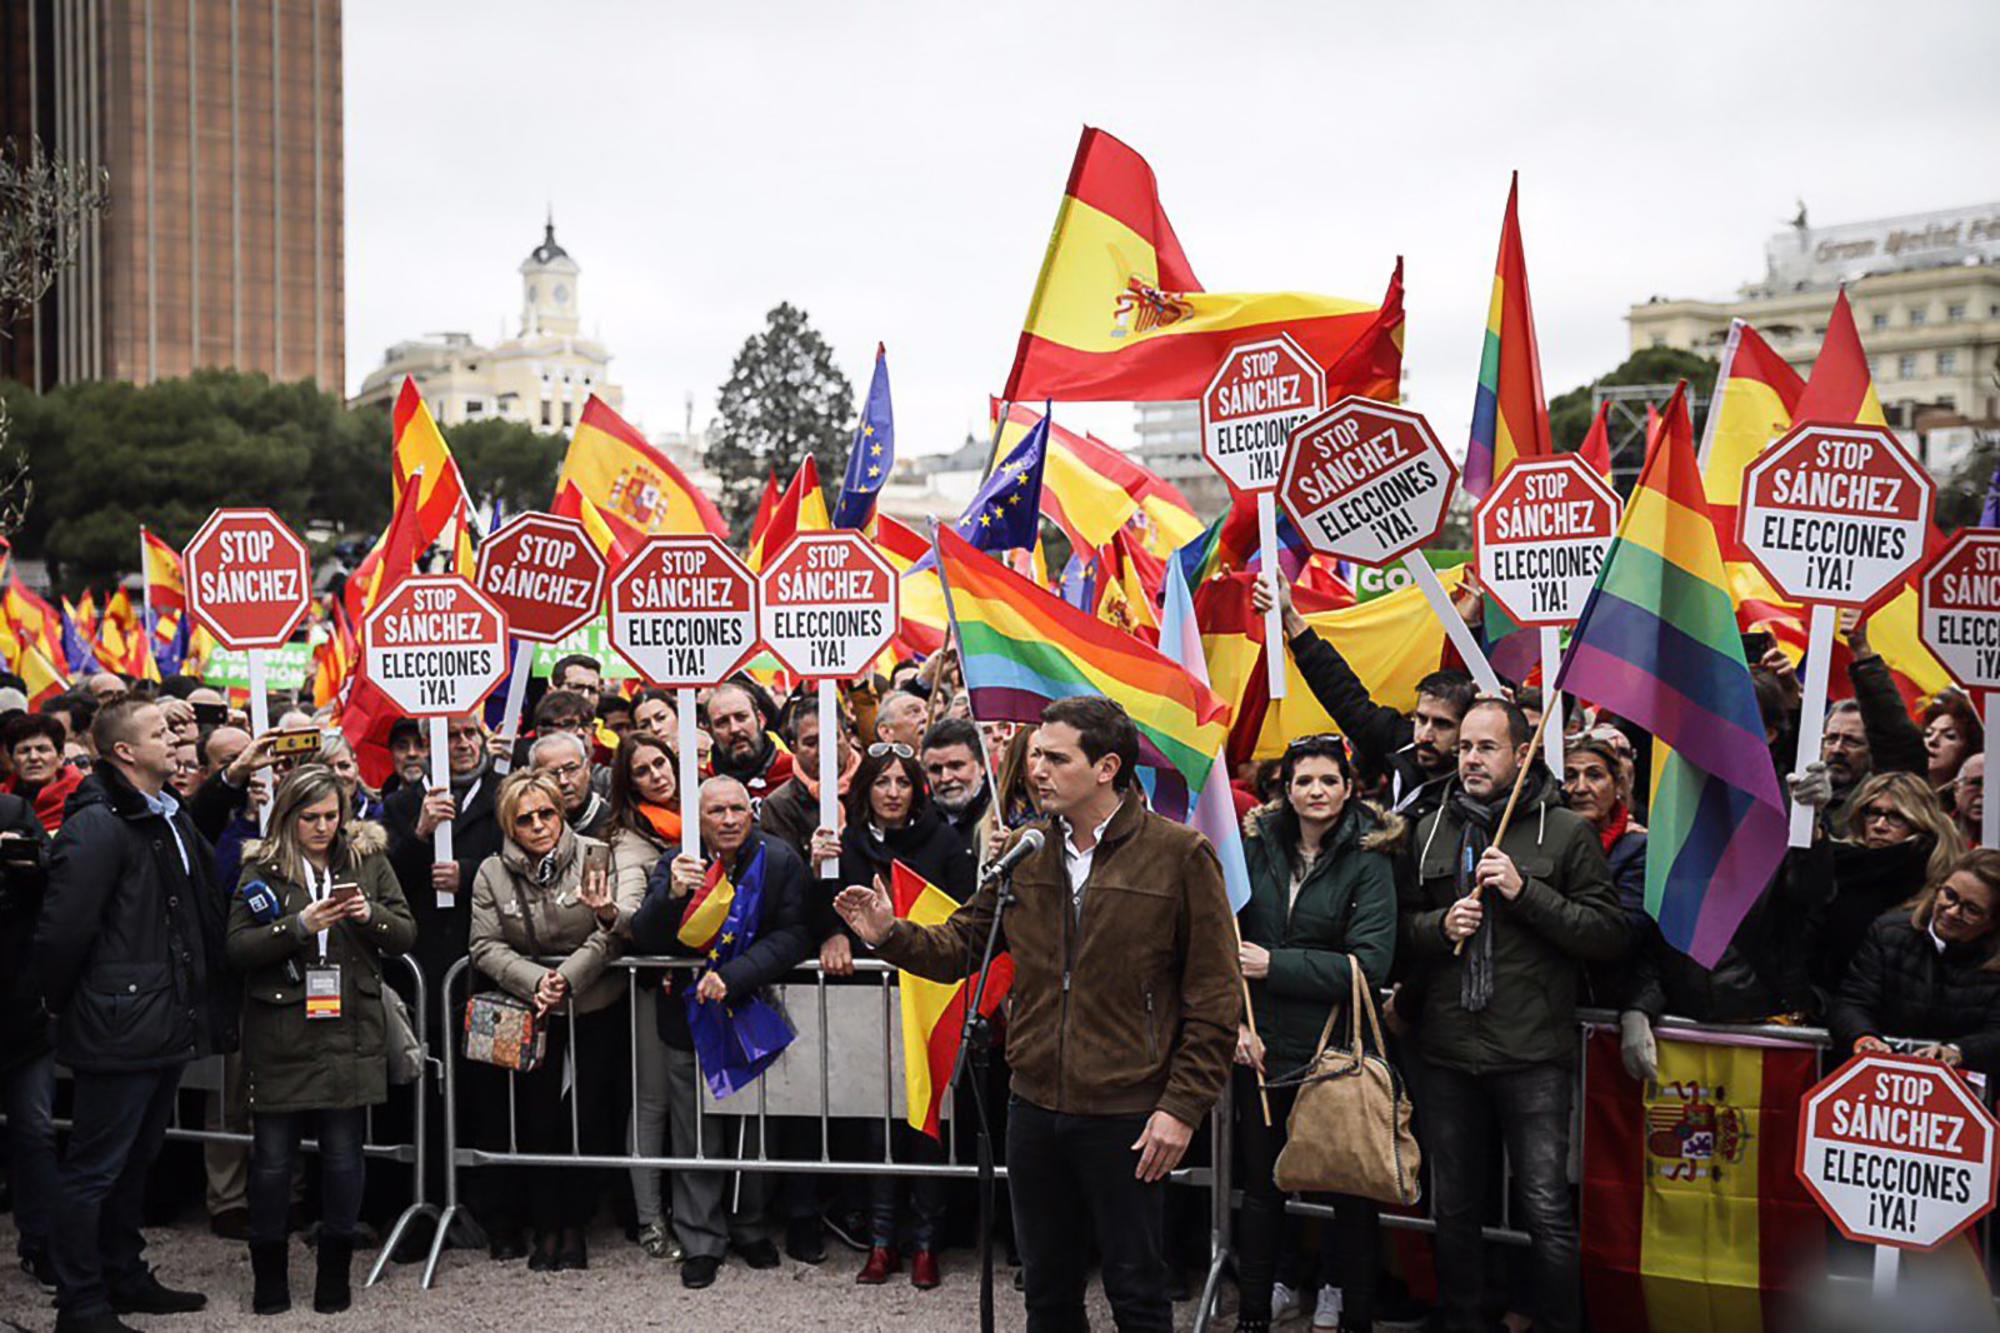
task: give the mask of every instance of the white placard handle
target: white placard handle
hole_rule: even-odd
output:
[[[1820,758],[1829,684],[1830,663],[1836,620],[1836,608],[1825,604],[1813,604],[1810,608],[1809,635],[1795,758],[1795,772],[1803,773],[1807,765]],[[1794,849],[1812,846],[1816,812],[1810,805],[1795,803],[1791,807],[1788,845]]]
[[[450,791],[450,772],[448,748],[448,718],[435,715],[428,720],[431,769],[430,781],[433,790]],[[452,820],[439,823],[434,832],[434,864],[454,861]],[[436,894],[436,906],[447,910],[455,905],[455,893],[439,890]]]
[[[1286,698],[1288,674],[1283,637],[1283,615],[1276,596],[1278,581],[1287,577],[1280,566],[1277,534],[1275,495],[1269,491],[1260,491],[1255,496],[1262,568],[1271,581],[1272,604],[1265,614],[1264,632],[1268,675],[1268,695],[1273,702]]]
[[[682,687],[676,691],[680,806],[683,827],[682,854],[699,860],[701,853],[699,823],[699,769],[696,705],[696,691],[690,687]]]
[[[263,736],[270,726],[266,650],[254,648],[247,651],[251,732],[253,737]],[[251,781],[260,785],[266,797],[257,808],[257,821],[260,834],[267,833],[271,801],[275,785],[269,769],[261,769],[252,775]]]
[[[527,686],[531,671],[533,645],[525,640],[517,640],[501,721],[501,734],[507,743],[505,752],[494,757],[492,768],[496,775],[504,776],[510,772]]]
[[[1985,758],[1985,773],[1982,777],[1983,784],[1989,787],[1993,785],[1993,775],[2000,764],[2000,690],[1991,690],[1986,693],[1984,704]],[[2000,848],[2000,800],[1996,800],[1993,793],[1982,791],[1981,844],[1989,848]]]
[[[823,677],[818,683],[819,764],[819,826],[838,831],[840,825],[837,786],[839,768],[838,751],[838,700],[835,680]],[[818,877],[823,880],[838,879],[839,863],[836,858],[819,862]]]
[[[1555,682],[1560,671],[1561,656],[1560,629],[1554,626],[1542,626],[1538,630],[1541,666],[1543,707],[1547,720],[1543,728],[1544,737],[1545,763],[1559,782],[1563,776],[1565,743],[1562,696],[1555,688]]]
[[[1413,551],[1402,556],[1403,565],[1429,602],[1434,613],[1482,692],[1496,695],[1504,692],[1501,682],[1431,566],[1421,553]]]

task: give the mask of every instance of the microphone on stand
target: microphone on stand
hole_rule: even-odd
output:
[[[1036,852],[1041,850],[1045,843],[1045,837],[1040,829],[1029,828],[1001,856],[982,869],[979,876],[979,883],[983,885],[1010,872],[1017,864]]]

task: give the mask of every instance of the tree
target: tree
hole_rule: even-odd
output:
[[[1593,389],[1599,386],[1669,385],[1686,378],[1691,396],[1707,399],[1711,395],[1719,365],[1714,359],[1678,348],[1647,348],[1634,353],[1616,369],[1598,379],[1556,397],[1548,403],[1553,444],[1558,452],[1572,451],[1580,445],[1594,417]],[[1702,423],[1698,415],[1695,424],[1698,435]]]
[[[765,328],[745,341],[719,394],[716,424],[707,460],[722,482],[721,507],[739,541],[747,538],[766,476],[773,471],[787,477],[809,453],[815,457],[823,482],[836,482],[844,472],[849,441],[853,398],[852,386],[834,363],[831,351],[803,311],[783,302],[768,312]]]
[[[492,419],[453,426],[447,436],[471,495],[484,507],[497,498],[506,514],[548,509],[553,500],[555,483],[568,442],[561,435],[541,434],[525,423]]]

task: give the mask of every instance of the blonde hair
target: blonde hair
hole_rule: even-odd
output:
[[[1927,880],[1935,884],[1952,873],[1950,868],[1965,850],[1965,841],[1960,831],[1943,810],[1927,781],[1917,775],[1903,772],[1872,774],[1858,786],[1849,807],[1848,822],[1852,841],[1858,841],[1865,824],[1865,810],[1877,799],[1883,800],[1915,830],[1932,834],[1935,844],[1926,865]]]
[[[1980,847],[1961,852],[1923,891],[1917,901],[1911,916],[1912,925],[1920,931],[1927,931],[1935,916],[1938,893],[1946,881],[1960,873],[1970,874],[1982,883],[1994,899],[1996,913],[2000,913],[2000,850]],[[1987,971],[2000,971],[2000,936],[1990,931],[1983,939],[1988,955],[1980,969]],[[1993,915],[1988,920],[2000,924]]]
[[[546,796],[561,819],[565,808],[562,792],[552,775],[547,772],[530,768],[514,770],[501,782],[496,798],[496,812],[505,838],[510,842],[515,841],[515,819],[524,798],[532,791]]]
[[[304,810],[331,796],[340,820],[326,860],[329,868],[353,868],[358,861],[351,844],[351,814],[345,793],[332,769],[322,764],[308,764],[293,770],[278,786],[272,800],[268,823],[268,832],[257,858],[287,880],[301,885],[306,882],[305,857],[298,840],[297,819]]]

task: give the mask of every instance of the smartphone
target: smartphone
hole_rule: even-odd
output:
[[[609,846],[600,844],[586,848],[584,869],[586,875],[602,872],[608,874],[611,857],[611,850]]]
[[[1747,665],[1757,665],[1776,643],[1770,631],[1761,631],[1744,632],[1741,637],[1743,651]]]
[[[353,881],[333,884],[330,895],[334,901],[344,903],[360,898],[362,894],[361,886]]]
[[[218,703],[200,703],[191,705],[197,725],[202,728],[206,728],[224,725],[229,721],[230,711],[226,704]]]
[[[322,746],[322,732],[316,728],[301,728],[278,731],[273,739],[272,754],[297,761],[303,761],[317,755]]]

